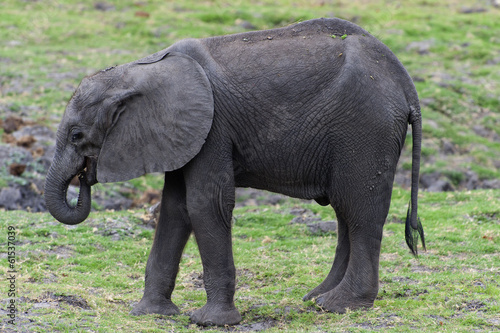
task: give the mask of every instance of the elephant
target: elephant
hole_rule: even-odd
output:
[[[171,299],[184,247],[193,232],[201,256],[207,303],[191,314],[191,320],[200,325],[235,325],[243,319],[234,304],[236,270],[232,250],[232,219],[236,187],[249,187],[266,190],[331,206],[338,220],[338,240],[332,266],[324,281],[304,296],[325,310],[336,313],[373,306],[379,287],[379,261],[383,227],[389,211],[396,167],[406,138],[408,126],[412,127],[411,189],[405,231],[407,245],[416,256],[419,237],[425,249],[423,229],[417,214],[417,200],[422,130],[422,121],[417,91],[407,71],[387,46],[354,23],[335,18],[323,18],[300,22],[286,27],[205,38],[180,40],[169,47],[139,60],[105,69],[83,79],[68,103],[58,129],[54,159],[46,176],[45,197],[49,212],[62,223],[77,224],[86,219],[91,208],[91,185],[129,180],[148,173],[165,173],[160,214],[146,267],[143,297],[131,311],[132,315],[152,314],[173,315],[181,313]],[[80,192],[76,205],[68,203],[66,196],[69,183],[77,175],[80,180]]]

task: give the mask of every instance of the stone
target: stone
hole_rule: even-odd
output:
[[[20,208],[19,202],[21,201],[22,197],[22,196],[21,192],[19,188],[14,188],[8,187],[6,188],[2,188],[0,192],[0,207],[4,208],[8,210],[15,210]]]
[[[318,234],[323,233],[336,232],[337,230],[337,223],[334,221],[323,221],[319,222],[306,224],[309,230],[312,234]]]
[[[426,40],[413,42],[409,43],[407,47],[406,46],[406,51],[411,51],[416,50],[420,55],[424,55],[429,53],[430,52],[430,48],[435,44],[435,41],[431,39],[432,40]]]
[[[430,192],[440,192],[451,191],[455,191],[455,190],[452,184],[449,182],[445,180],[441,180],[441,179],[435,182],[429,187],[426,189]]]

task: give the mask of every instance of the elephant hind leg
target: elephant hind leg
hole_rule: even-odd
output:
[[[323,283],[312,292],[312,297],[316,296],[316,303],[325,310],[344,314],[347,308],[353,309],[372,307],[378,292],[378,281],[379,259],[381,246],[383,226],[389,210],[392,187],[392,182],[379,183],[376,188],[371,188],[370,192],[363,191],[363,188],[353,188],[346,196],[346,205],[335,208],[339,219],[339,237],[337,251],[332,269]]]
[[[355,309],[372,307],[378,293],[378,272],[379,254],[381,241],[381,237],[375,236],[351,238],[351,254],[349,262],[343,278],[337,286],[331,290],[316,297],[316,303],[323,309],[331,312],[340,313],[345,313],[346,309],[356,310]]]
[[[310,300],[335,288],[342,280],[346,271],[348,265],[350,250],[350,244],[348,234],[347,225],[343,219],[338,219],[338,241],[333,264],[329,273],[322,283],[315,288],[302,298],[305,301]]]

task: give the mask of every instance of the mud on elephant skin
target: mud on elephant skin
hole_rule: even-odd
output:
[[[69,102],[57,134],[56,153],[46,180],[46,201],[50,212],[61,222],[71,224],[80,223],[88,216],[91,199],[90,188],[96,182],[125,181],[150,172],[165,172],[160,215],[152,249],[147,262],[144,295],[131,314],[155,313],[168,315],[180,313],[171,299],[182,253],[189,236],[194,233],[202,257],[207,304],[192,314],[191,319],[201,325],[237,324],[242,318],[234,305],[235,273],[231,240],[231,219],[235,201],[235,187],[253,187],[304,199],[313,199],[322,205],[332,205],[338,220],[338,245],[330,272],[322,283],[306,295],[304,299],[316,299],[321,308],[335,312],[372,306],[378,291],[378,272],[382,230],[389,208],[394,176],[409,124],[413,130],[412,191],[406,226],[406,241],[415,254],[419,235],[423,239],[423,231],[417,217],[417,199],[421,138],[421,117],[418,97],[411,79],[402,65],[388,48],[360,27],[339,19],[316,19],[277,29],[201,39],[184,40],[143,59],[104,70],[84,79]],[[69,206],[65,197],[69,181],[76,175],[81,175],[81,193],[76,207]]]

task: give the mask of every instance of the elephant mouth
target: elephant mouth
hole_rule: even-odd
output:
[[[86,184],[90,186],[94,185],[94,184],[98,183],[96,175],[97,157],[93,156],[86,156],[81,170],[77,175],[80,181],[85,181]]]

